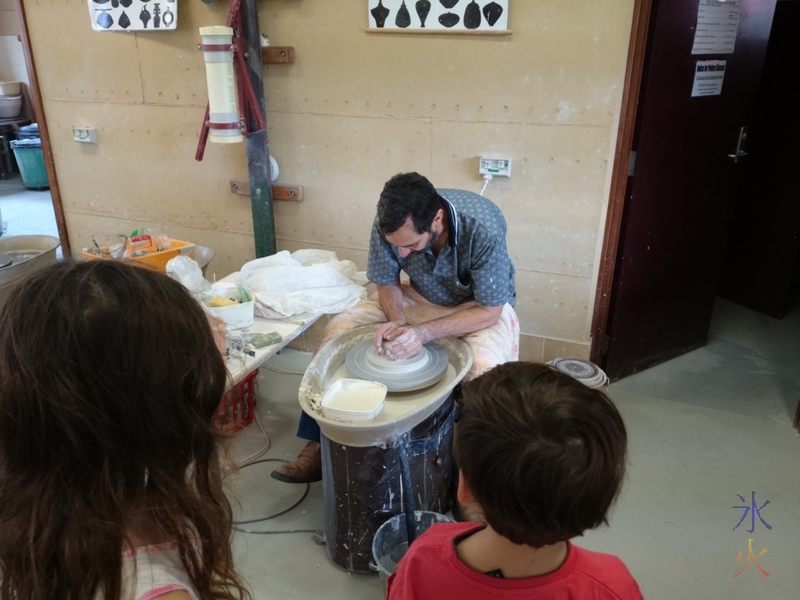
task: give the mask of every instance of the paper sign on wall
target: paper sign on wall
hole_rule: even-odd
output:
[[[720,95],[721,93],[726,66],[726,60],[707,60],[705,61],[697,61],[695,71],[695,76],[691,96],[705,96]]]
[[[153,31],[174,30],[177,26],[177,0],[88,0],[89,11],[93,30],[98,31]]]
[[[733,54],[739,23],[742,0],[700,0],[694,40],[691,54]]]

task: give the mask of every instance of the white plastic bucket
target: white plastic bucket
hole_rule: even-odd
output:
[[[372,550],[375,567],[385,585],[388,578],[396,569],[398,563],[408,550],[408,543],[405,514],[400,514],[392,517],[379,527],[373,539]],[[454,522],[451,518],[445,515],[430,511],[415,511],[414,515],[416,535],[422,534],[434,524],[441,523]]]

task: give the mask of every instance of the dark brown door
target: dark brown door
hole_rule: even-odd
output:
[[[728,156],[735,153],[742,126],[747,128],[752,114],[776,0],[742,0],[734,53],[692,54],[700,0],[658,0],[654,2],[633,144],[634,150],[621,229],[604,342],[602,366],[613,379],[625,376],[705,344],[722,264],[739,166]],[[726,61],[722,89],[718,95],[692,96],[698,61]]]
[[[753,125],[750,132],[750,156],[743,162],[741,182],[737,190],[737,199],[719,291],[719,295],[755,310],[777,318],[783,317],[797,291],[800,272],[800,117],[800,60],[800,46],[797,42],[797,33],[800,29],[800,1],[778,0],[764,66]]]

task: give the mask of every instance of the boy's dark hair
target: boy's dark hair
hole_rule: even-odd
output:
[[[619,493],[625,470],[627,439],[625,427],[619,412],[606,395],[547,365],[512,361],[496,367],[464,385],[460,416],[455,428],[455,459],[476,501],[481,505],[487,522],[496,532],[515,543],[538,547],[572,538],[607,521],[606,514]]]
[[[396,175],[386,182],[377,205],[378,226],[381,232],[386,235],[392,234],[401,228],[406,222],[410,216],[416,232],[420,234],[429,232],[437,211],[442,206],[440,198],[435,188],[427,178],[415,172],[410,172]]]
[[[158,531],[177,543],[182,564],[203,600],[250,597],[233,567],[230,543],[232,510],[223,490],[217,433],[211,421],[224,392],[228,375],[203,309],[179,283],[162,274],[112,261],[65,262],[38,270],[15,289],[0,313],[0,600],[24,598],[74,600],[120,597],[122,553],[131,531]]]

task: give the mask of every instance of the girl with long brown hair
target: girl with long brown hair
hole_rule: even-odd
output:
[[[21,284],[0,311],[0,600],[250,599],[250,595],[234,569],[231,548],[231,508],[223,490],[217,436],[211,420],[226,387],[226,369],[203,310],[180,284],[161,274],[115,262],[97,261],[81,263],[62,262],[40,270]]]

